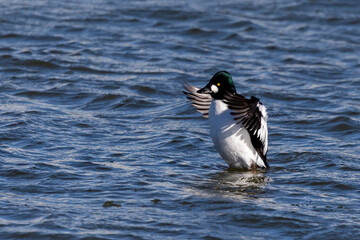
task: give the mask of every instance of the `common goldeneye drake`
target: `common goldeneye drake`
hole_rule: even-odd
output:
[[[266,158],[268,147],[268,139],[267,116],[266,108],[255,96],[248,99],[236,93],[235,85],[229,72],[224,71],[220,71],[215,74],[204,88],[200,89],[189,84],[185,84],[184,87],[187,91],[184,92],[196,108],[204,117],[209,119],[210,127],[210,132],[215,148],[231,168],[255,170],[257,167],[264,168],[269,168]]]

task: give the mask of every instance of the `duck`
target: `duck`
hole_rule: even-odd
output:
[[[261,103],[259,99],[253,96],[247,98],[237,93],[234,82],[230,73],[226,71],[217,71],[204,88],[195,87],[188,83],[184,84],[184,93],[198,112],[200,112],[204,117],[209,119],[210,133],[215,148],[225,162],[229,165],[230,169],[255,170],[259,168],[266,169],[270,167],[267,162],[268,140],[267,114],[266,107]]]

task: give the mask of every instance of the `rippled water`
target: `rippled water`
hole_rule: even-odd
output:
[[[1,184],[0,207],[0,239],[287,239],[360,239],[360,146],[360,13],[358,1],[159,1],[33,1],[0,1],[0,178]],[[182,84],[187,82],[202,87],[217,70],[226,70],[232,73],[238,92],[247,96],[256,95],[267,106],[269,117],[269,170],[257,173],[230,171],[214,149],[209,134],[208,123],[190,104],[182,93]]]

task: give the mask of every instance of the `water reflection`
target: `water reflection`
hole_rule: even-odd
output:
[[[225,200],[239,201],[249,199],[258,199],[262,197],[266,191],[266,186],[269,181],[269,177],[266,175],[266,171],[257,170],[256,172],[248,171],[243,171],[226,169],[218,172],[203,176],[198,177],[202,179],[198,182],[194,183],[193,187],[184,189],[187,194],[201,196],[206,199],[210,198],[219,197]]]
[[[227,198],[241,199],[246,198],[257,198],[261,196],[265,192],[264,188],[268,181],[264,171],[259,171],[259,170],[255,172],[249,171],[224,170],[215,174],[211,177],[214,182],[214,191],[223,196]]]

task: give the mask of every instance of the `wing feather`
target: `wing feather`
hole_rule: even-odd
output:
[[[239,94],[234,94],[226,93],[225,96],[224,102],[227,103],[232,115],[234,116],[234,120],[239,124],[242,124],[248,131],[251,138],[252,143],[259,155],[263,160],[266,166],[266,167],[270,167],[266,161],[266,157],[268,148],[268,137],[267,120],[267,116],[266,107],[255,97],[251,97],[251,99],[247,99]]]
[[[184,87],[186,91],[183,91],[183,92],[192,103],[192,104],[197,110],[199,112],[203,114],[203,117],[208,118],[209,111],[213,98],[208,94],[201,94],[196,92],[200,89],[198,88],[187,83],[188,84],[184,84]]]

